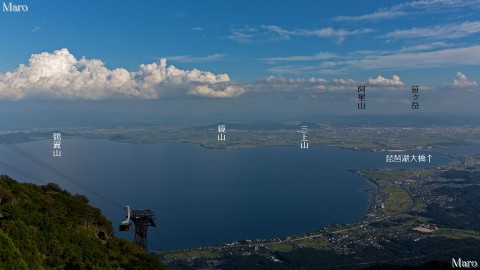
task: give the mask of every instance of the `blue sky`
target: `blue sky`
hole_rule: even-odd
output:
[[[361,83],[380,93],[370,97],[379,102],[386,99],[407,103],[408,93],[400,98],[388,95],[393,91],[407,91],[412,84],[421,85],[422,90],[437,91],[442,98],[435,103],[437,107],[449,100],[447,90],[463,91],[470,96],[480,85],[480,43],[480,1],[440,0],[396,1],[239,1],[151,1],[45,1],[16,1],[12,4],[28,4],[29,12],[14,14],[1,11],[2,39],[0,46],[0,98],[4,100],[41,99],[89,99],[131,98],[158,99],[174,97],[226,98],[284,96],[289,99],[308,98],[356,100],[351,93]]]

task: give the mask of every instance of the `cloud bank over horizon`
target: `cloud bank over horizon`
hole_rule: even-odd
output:
[[[139,99],[159,99],[172,97],[231,98],[243,96],[278,95],[290,98],[309,96],[315,98],[322,93],[332,94],[333,92],[354,95],[357,85],[366,85],[376,92],[388,94],[391,90],[408,91],[410,85],[403,81],[398,75],[392,74],[390,78],[382,75],[377,75],[364,80],[356,80],[349,78],[326,79],[321,77],[299,78],[289,78],[282,76],[268,76],[251,83],[237,83],[231,80],[228,74],[215,74],[211,72],[195,69],[183,70],[167,64],[167,58],[162,58],[157,62],[140,65],[137,71],[132,72],[122,68],[108,69],[101,60],[82,58],[78,59],[65,48],[50,53],[46,52],[32,54],[27,65],[21,64],[17,69],[0,74],[0,100],[11,100],[15,101],[27,99],[62,100],[100,100],[134,98]],[[466,88],[470,89],[480,86],[478,82],[469,79],[461,72],[456,73],[457,78],[452,82],[439,87],[439,89],[452,88]],[[422,89],[433,89],[429,85]]]
[[[130,72],[123,68],[108,69],[101,60],[83,58],[78,59],[65,48],[52,52],[45,52],[31,55],[28,65],[21,64],[15,71],[0,73],[0,99],[13,100],[19,100],[27,98],[60,99],[77,99],[94,100],[131,97],[145,99],[156,99],[168,96],[188,95],[204,97],[234,97],[242,94],[244,90],[232,82],[227,74],[215,74],[211,72],[196,69],[188,70],[181,70],[172,65],[168,66],[165,57],[154,63],[140,65],[138,71]]]

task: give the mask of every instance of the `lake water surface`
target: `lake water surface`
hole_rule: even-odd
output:
[[[157,215],[157,228],[149,230],[148,240],[150,249],[172,249],[202,246],[230,242],[235,240],[278,237],[317,230],[329,224],[354,222],[363,218],[369,206],[371,196],[363,190],[373,187],[372,183],[345,171],[346,169],[391,168],[408,168],[436,166],[452,162],[446,155],[437,152],[433,154],[431,163],[394,164],[385,162],[385,153],[347,150],[327,147],[312,147],[306,150],[299,147],[268,147],[253,149],[207,149],[194,144],[124,144],[103,140],[73,139],[63,138],[62,143],[62,157],[52,158],[53,141],[41,141],[18,144],[25,150],[55,167],[96,192],[122,205],[127,204],[133,209],[152,209]],[[115,228],[125,217],[124,210],[75,185],[55,176],[4,147],[0,147],[0,160],[48,181],[56,182],[73,193],[86,194],[94,206],[101,208],[103,213],[112,221]],[[31,181],[0,168],[0,173],[6,173],[21,181]],[[133,240],[133,233],[115,232],[118,236]],[[412,151],[404,154],[419,154],[428,152]]]

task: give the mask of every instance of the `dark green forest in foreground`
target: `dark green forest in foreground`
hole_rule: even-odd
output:
[[[112,224],[101,214],[100,210],[89,205],[87,197],[80,195],[73,195],[52,183],[42,186],[26,183],[19,183],[7,176],[3,175],[0,178],[0,269],[24,270],[29,269],[167,269],[160,262],[132,243],[122,239],[114,238]]]

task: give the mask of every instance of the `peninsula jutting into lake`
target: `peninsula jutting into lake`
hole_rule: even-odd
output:
[[[442,210],[455,207],[459,197],[450,190],[453,186],[460,189],[471,188],[478,156],[450,156],[443,151],[474,151],[480,147],[472,142],[471,127],[453,129],[446,127],[423,129],[433,135],[431,142],[411,146],[400,152],[395,149],[406,142],[394,141],[395,146],[384,145],[392,150],[361,151],[334,147],[315,146],[312,139],[308,152],[297,146],[265,146],[260,140],[258,145],[243,147],[234,144],[213,148],[198,143],[132,143],[143,132],[138,128],[133,134],[127,129],[83,129],[80,134],[76,128],[64,133],[63,143],[70,154],[59,159],[50,159],[59,170],[75,172],[74,179],[85,179],[84,184],[101,191],[116,201],[125,198],[153,209],[159,218],[157,222],[159,230],[149,234],[149,247],[163,261],[174,267],[185,264],[229,265],[238,260],[273,262],[272,269],[280,265],[288,266],[284,259],[302,250],[312,250],[320,260],[333,260],[332,267],[344,256],[359,255],[362,259],[348,261],[348,268],[358,264],[359,269],[367,267],[375,258],[367,254],[371,249],[383,252],[391,241],[402,241],[406,246],[409,242],[441,247],[444,239],[457,239],[460,245],[464,239],[480,237],[474,228],[452,226]],[[26,141],[19,144],[25,150],[38,156],[50,149],[50,142],[42,137],[50,132],[38,130],[34,132],[10,133],[1,136]],[[385,127],[341,128],[332,126],[328,129],[341,139],[341,130],[347,133],[365,130],[379,136],[378,140],[370,138],[372,142],[382,143],[381,136],[394,130]],[[237,137],[234,133],[286,137],[296,135],[289,127],[277,130],[229,130],[229,139]],[[431,261],[432,256],[406,257],[399,250],[381,256],[389,262],[412,264]],[[100,207],[110,220],[119,219],[118,210],[112,210],[109,204],[92,195],[91,202]],[[422,162],[387,162],[389,156],[407,156],[430,156],[431,160]],[[207,126],[202,128],[169,129],[169,133],[192,129],[191,134],[216,133]],[[44,174],[34,165],[23,164],[36,176]],[[323,126],[309,129],[312,138],[323,132]],[[157,133],[150,133],[152,138],[162,138],[165,128],[159,128]],[[67,189],[78,192],[82,189],[65,181]],[[422,132],[422,129],[400,128],[404,132]],[[115,179],[114,186],[105,181],[106,177]],[[119,234],[130,240],[133,234]],[[461,144],[458,146],[440,147],[441,142],[445,145]],[[119,138],[132,142],[118,143]],[[96,159],[90,159],[91,153],[96,153]],[[131,193],[132,188],[137,191],[138,197]],[[115,164],[115,170],[105,164]],[[204,209],[208,209],[208,215],[203,215]],[[344,145],[354,145],[346,140]]]

